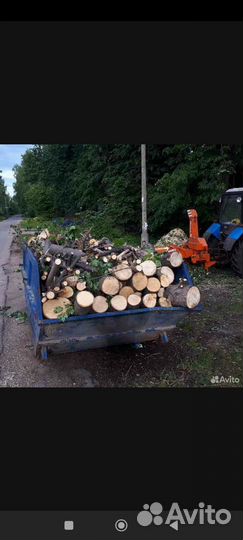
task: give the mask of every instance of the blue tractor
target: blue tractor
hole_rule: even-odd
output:
[[[225,192],[220,200],[220,209],[218,222],[213,223],[204,234],[204,238],[206,239],[208,246],[210,255],[213,259],[222,264],[230,264],[234,272],[238,275],[243,278],[243,187],[230,189]]]

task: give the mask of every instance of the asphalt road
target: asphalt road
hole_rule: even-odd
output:
[[[0,222],[0,308],[4,307],[6,298],[6,293],[8,278],[4,268],[7,264],[10,256],[10,247],[12,242],[13,236],[11,225],[17,225],[21,220],[21,216],[14,216],[6,220]],[[3,323],[3,320],[4,319],[0,318],[0,355],[2,351]]]

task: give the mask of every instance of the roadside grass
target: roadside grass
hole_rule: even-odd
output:
[[[243,281],[232,273],[231,269],[227,268],[214,269],[207,274],[200,268],[195,268],[196,281],[200,288],[202,296],[203,311],[183,320],[179,326],[184,344],[183,351],[179,351],[183,360],[179,362],[168,372],[166,379],[162,376],[160,385],[189,386],[229,386],[237,387],[243,385],[243,335],[242,324],[243,304],[242,291]],[[214,385],[211,381],[215,374],[226,379],[232,378],[240,380],[239,384],[229,381]]]

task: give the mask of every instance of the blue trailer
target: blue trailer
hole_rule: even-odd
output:
[[[43,318],[41,297],[39,268],[37,259],[29,248],[25,246],[23,254],[23,267],[22,271],[25,288],[25,295],[29,319],[32,327],[35,356],[40,353],[42,360],[48,360],[48,352],[57,354],[98,348],[116,345],[141,343],[150,340],[160,339],[164,342],[168,342],[167,331],[174,329],[179,322],[193,310],[182,307],[164,308],[158,307],[133,310],[127,310],[123,312],[110,312],[102,314],[92,314],[84,316],[71,316],[64,322],[57,320],[48,320]],[[179,278],[186,278],[189,284],[194,285],[187,265],[184,262],[175,274],[175,282],[178,282]],[[199,305],[192,311],[201,311],[203,306]]]

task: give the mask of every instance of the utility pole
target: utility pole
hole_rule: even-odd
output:
[[[141,194],[142,216],[142,225],[141,242],[141,246],[145,248],[149,241],[148,237],[148,233],[147,212],[147,186],[146,163],[146,146],[145,144],[141,144]]]

